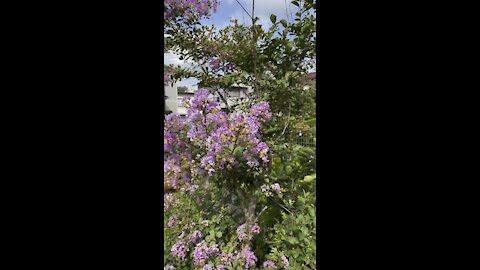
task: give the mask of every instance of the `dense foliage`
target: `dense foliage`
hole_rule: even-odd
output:
[[[194,70],[170,67],[166,81],[195,76],[200,79],[202,88],[196,92],[193,98],[183,100],[188,109],[185,119],[174,113],[166,116],[164,134],[164,197],[165,269],[316,269],[316,252],[315,192],[316,182],[315,147],[306,147],[297,143],[296,138],[301,134],[315,137],[315,83],[306,83],[306,74],[313,64],[315,57],[315,0],[291,1],[298,7],[291,22],[271,16],[272,26],[266,30],[259,25],[253,11],[251,26],[240,25],[235,19],[226,28],[218,30],[213,26],[200,25],[199,20],[213,12],[218,3],[214,0],[165,1],[165,35],[165,51],[172,50],[184,59],[191,59],[196,66]],[[254,91],[244,93],[248,97],[232,105],[226,102],[229,96],[227,89],[236,84],[250,85]]]

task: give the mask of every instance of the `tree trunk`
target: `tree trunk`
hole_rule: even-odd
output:
[[[255,220],[255,216],[256,200],[254,196],[250,193],[242,191],[238,191],[237,193],[239,196],[241,201],[241,205],[243,209],[245,220],[246,225],[245,228],[247,236],[247,238],[244,242],[241,249],[250,248],[251,246],[250,240],[251,236],[251,228],[254,224]]]

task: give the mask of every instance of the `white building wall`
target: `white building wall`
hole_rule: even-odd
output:
[[[168,98],[165,101],[165,102],[167,108],[166,109],[171,111],[174,112],[178,112],[178,100],[177,102],[178,93],[177,86],[175,82],[173,85],[174,86],[170,85],[165,86],[165,94]]]

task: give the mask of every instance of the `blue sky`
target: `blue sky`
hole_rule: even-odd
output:
[[[220,29],[228,25],[230,18],[236,18],[242,24],[251,25],[251,19],[245,13],[236,0],[219,0],[219,6],[217,12],[212,15],[210,19],[206,19],[202,20],[202,24],[213,25]],[[281,19],[287,19],[287,9],[290,15],[295,12],[295,6],[291,4],[291,0],[255,0],[255,16],[260,18],[258,24],[262,24],[266,29],[271,25],[270,18],[271,13],[277,15],[277,21]],[[185,66],[189,66],[189,64],[178,59],[178,56],[172,53],[166,53],[164,56],[164,64],[171,64]],[[178,86],[189,85],[195,85],[198,81],[193,78],[189,78],[176,83]],[[251,14],[252,4],[252,0],[237,0],[243,5],[247,11]]]

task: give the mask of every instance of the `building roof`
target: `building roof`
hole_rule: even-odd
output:
[[[178,92],[178,94],[177,92],[178,96],[183,95],[193,95],[196,93],[188,92]]]

